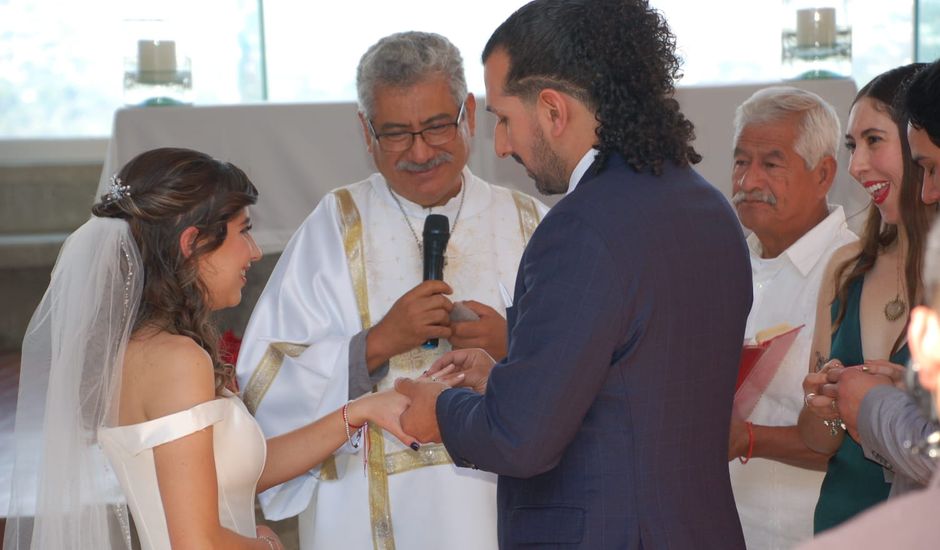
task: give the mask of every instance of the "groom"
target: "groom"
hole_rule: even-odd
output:
[[[569,548],[744,548],[744,543],[732,496],[726,460],[729,423],[738,360],[751,299],[748,254],[736,216],[723,196],[689,167],[701,158],[689,145],[694,133],[672,96],[678,63],[665,20],[643,0],[535,0],[517,11],[494,32],[483,52],[488,109],[496,116],[495,145],[497,154],[523,163],[541,192],[567,194],[546,216],[526,248],[517,275],[514,306],[508,310],[509,354],[485,376],[493,361],[481,350],[463,350],[445,355],[435,366],[454,363],[483,394],[449,388],[433,380],[399,380],[396,387],[413,400],[402,418],[403,429],[423,441],[443,441],[455,464],[500,473],[498,484],[498,532],[500,548],[565,545]]]

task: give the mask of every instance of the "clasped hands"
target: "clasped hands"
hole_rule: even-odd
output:
[[[804,402],[810,412],[827,423],[840,422],[854,439],[858,440],[857,423],[859,410],[863,399],[872,388],[879,385],[892,385],[904,387],[904,367],[885,360],[866,360],[863,364],[849,367],[844,366],[838,359],[833,359],[824,364],[818,372],[808,374],[803,380]]]
[[[443,281],[429,280],[421,283],[401,296],[392,306],[383,319],[370,330],[367,337],[367,364],[371,370],[393,356],[418,347],[429,339],[447,339],[455,350],[440,357],[423,375],[415,379],[400,379],[396,381],[395,390],[406,398],[407,403],[403,413],[396,420],[392,433],[407,435],[420,442],[440,442],[441,438],[436,419],[436,399],[448,387],[461,386],[468,387],[482,393],[485,389],[486,380],[494,362],[493,357],[502,358],[506,354],[507,340],[506,320],[493,307],[471,300],[461,303],[480,319],[469,321],[458,321],[452,314],[455,304],[446,296],[452,294],[452,288]]]
[[[395,381],[395,390],[409,399],[409,403],[400,416],[399,420],[402,431],[422,443],[432,442],[441,443],[441,436],[436,414],[436,402],[442,392],[452,387],[467,387],[479,393],[484,393],[490,371],[495,363],[492,357],[482,349],[476,348],[451,351],[443,355],[424,373],[416,379],[400,378]]]

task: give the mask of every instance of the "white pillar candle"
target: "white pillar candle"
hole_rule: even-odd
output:
[[[836,17],[835,8],[829,7],[825,8],[810,8],[797,10],[797,47],[829,47],[834,45],[836,40]]]
[[[141,73],[161,73],[164,79],[172,79],[177,67],[176,62],[176,55],[175,42],[166,40],[138,40],[138,71]]]

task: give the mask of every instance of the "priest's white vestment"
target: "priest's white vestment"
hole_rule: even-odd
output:
[[[292,430],[340,408],[348,399],[350,338],[380,320],[398,298],[422,281],[422,256],[417,245],[428,213],[445,214],[453,226],[445,257],[444,280],[454,289],[451,300],[477,300],[504,314],[523,249],[547,207],[527,195],[489,184],[464,169],[462,191],[442,206],[429,210],[392,193],[380,173],[328,194],[291,238],[259,299],[243,339],[236,371],[244,399],[268,438]],[[379,430],[370,430],[367,461],[363,445],[358,451],[346,445],[320,468],[258,495],[267,519],[280,519],[300,514],[301,547],[307,549],[496,549],[496,475],[454,467],[442,445],[424,445],[417,453]],[[451,346],[443,339],[436,350],[416,349],[392,358],[388,375],[378,383],[378,389],[390,388],[397,377],[418,375]]]

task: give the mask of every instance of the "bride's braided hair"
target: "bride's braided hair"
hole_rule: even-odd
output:
[[[232,367],[223,363],[219,355],[219,334],[211,319],[207,289],[198,276],[198,259],[221,246],[227,235],[227,223],[245,207],[257,202],[257,190],[242,170],[227,162],[220,161],[200,152],[179,148],[159,148],[142,153],[126,164],[116,175],[116,186],[127,186],[116,193],[105,194],[92,209],[94,216],[126,219],[129,224],[142,258],[144,269],[143,293],[134,328],[153,326],[171,333],[190,337],[209,353],[216,375],[216,392],[230,382],[233,375]],[[193,252],[187,257],[180,248],[180,234],[189,227],[196,227],[198,231]]]

